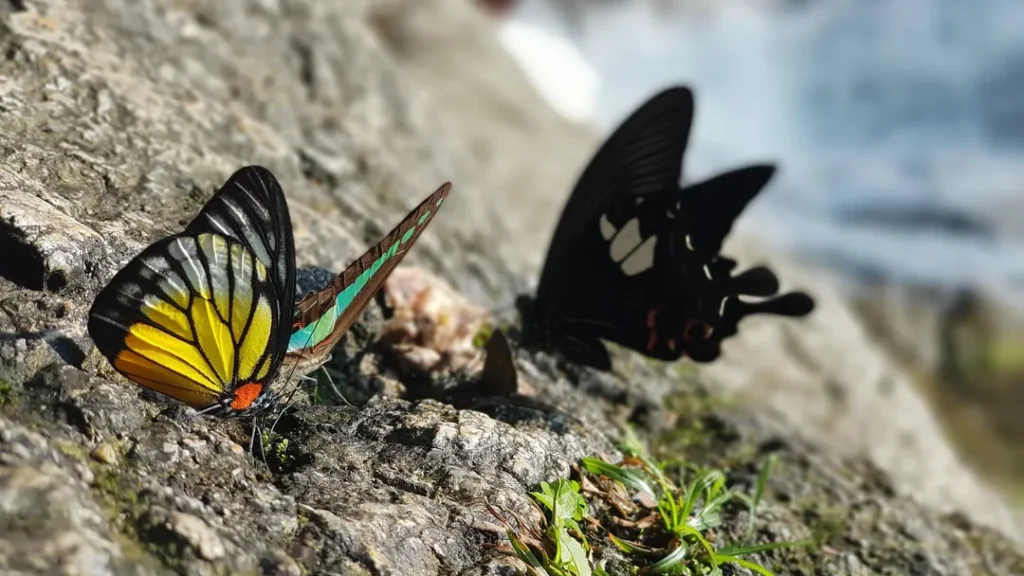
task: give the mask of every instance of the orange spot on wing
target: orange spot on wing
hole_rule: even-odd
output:
[[[263,385],[258,383],[248,383],[240,386],[234,390],[234,397],[230,406],[233,410],[240,411],[248,409],[259,396],[263,389]]]

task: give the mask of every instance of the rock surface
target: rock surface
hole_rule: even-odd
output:
[[[98,288],[148,241],[179,229],[234,168],[261,163],[278,175],[290,199],[299,262],[338,271],[444,179],[456,182],[450,201],[406,260],[434,271],[482,305],[507,304],[539,263],[566,190],[597,142],[596,135],[558,119],[529,88],[468,1],[212,1],[29,0],[0,4],[0,474],[0,571],[7,573],[124,574],[511,574],[513,563],[490,545],[502,539],[485,502],[534,517],[527,490],[562,475],[584,454],[616,455],[612,442],[625,422],[661,429],[671,409],[701,441],[677,446],[682,456],[713,465],[722,460],[746,483],[764,451],[783,454],[759,528],[771,538],[816,537],[816,549],[767,557],[783,573],[1021,574],[1024,554],[1017,543],[977,522],[1013,532],[1008,511],[956,461],[907,382],[869,341],[828,286],[787,265],[779,276],[818,295],[820,310],[807,323],[746,325],[721,364],[679,381],[688,366],[652,366],[635,358],[621,357],[622,375],[566,370],[544,354],[520,354],[520,368],[543,402],[571,408],[572,419],[536,410],[462,410],[431,400],[410,401],[379,395],[360,407],[298,407],[274,423],[203,419],[116,376],[85,335],[85,314]],[[694,389],[756,391],[756,402],[727,409],[708,404]],[[353,387],[388,389],[372,355],[348,372]],[[745,261],[762,255],[730,245]]]

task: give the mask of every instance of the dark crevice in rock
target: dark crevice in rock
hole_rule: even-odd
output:
[[[24,0],[8,0],[8,2],[12,8],[16,12],[20,12],[27,11],[27,6]]]
[[[304,41],[293,37],[292,42],[292,48],[298,59],[297,76],[307,90],[307,95],[311,100],[315,99],[316,89],[316,78],[312,48]]]
[[[78,344],[73,340],[64,336],[55,336],[46,340],[48,344],[54,351],[65,363],[80,370],[86,357],[86,354]]]
[[[41,252],[26,239],[22,231],[6,222],[0,222],[0,252],[3,256],[0,260],[0,276],[9,280],[18,286],[32,290],[42,290],[47,283],[45,258]],[[61,278],[54,283],[66,282],[61,273]]]

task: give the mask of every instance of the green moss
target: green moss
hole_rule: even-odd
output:
[[[814,503],[807,505],[803,512],[803,520],[811,531],[814,544],[816,548],[836,544],[838,538],[849,532],[850,528],[846,509],[840,506],[816,501]],[[804,508],[797,502],[796,508]]]
[[[9,407],[13,407],[17,405],[18,397],[15,391],[14,384],[8,380],[0,378],[0,408]]]
[[[279,435],[271,432],[265,432],[262,436],[262,441],[268,458],[273,458],[279,466],[283,466],[287,464],[288,458],[288,450],[289,442],[288,438]]]
[[[475,349],[482,349],[490,339],[495,329],[494,325],[487,322],[484,322],[473,336],[472,343]]]
[[[161,565],[173,569],[181,566],[181,555],[174,553],[175,542],[165,539],[161,541],[144,541],[140,536],[140,525],[147,511],[147,506],[140,496],[141,485],[135,477],[114,467],[90,461],[90,467],[94,474],[92,488],[104,512],[114,529],[113,536],[124,554],[125,559],[131,563],[141,563],[155,568]]]
[[[696,461],[722,468],[730,468],[752,462],[756,455],[756,447],[742,439],[736,430],[719,416],[721,411],[740,405],[735,399],[716,397],[700,392],[672,396],[666,399],[666,408],[676,415],[677,420],[673,429],[649,440],[652,453],[662,459],[681,459]]]
[[[82,462],[89,462],[88,454],[79,444],[75,442],[64,440],[59,440],[55,442],[56,448],[64,455]]]
[[[120,528],[126,527],[125,522],[133,524],[145,512],[145,507],[139,496],[140,485],[137,480],[123,473],[115,467],[105,466],[98,463],[91,463],[91,468],[94,474],[92,486],[99,496],[108,515],[116,526]]]

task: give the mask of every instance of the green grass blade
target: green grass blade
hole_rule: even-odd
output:
[[[752,535],[754,529],[756,508],[760,502],[766,489],[767,483],[770,476],[778,462],[778,454],[772,453],[766,458],[759,474],[754,493],[749,502],[748,524],[746,533],[744,538],[744,542],[748,542]]]
[[[727,546],[718,550],[718,554],[738,557],[785,548],[792,548],[812,545],[814,541],[797,541],[775,542],[757,545],[737,546]]]
[[[689,547],[684,543],[650,567],[650,572],[656,574],[662,574],[681,566],[689,557]]]
[[[599,475],[605,476],[621,483],[629,488],[643,493],[647,495],[653,500],[657,500],[657,496],[652,488],[643,472],[634,468],[626,468],[611,464],[597,458],[587,457],[582,460],[583,467],[589,472]]]
[[[670,492],[676,487],[664,473],[661,467],[656,464],[645,451],[641,442],[632,427],[627,425],[624,431],[624,437],[619,446],[624,454],[640,459],[661,486],[665,492]]]
[[[720,564],[723,563],[732,563],[746,568],[764,576],[776,576],[772,572],[760,565],[734,556],[723,555],[719,554],[714,556],[714,561]]]
[[[683,525],[679,527],[681,535],[691,535],[699,542],[701,546],[706,552],[709,558],[716,567],[718,564],[714,559],[716,554],[715,550],[700,532],[687,525]]]
[[[685,504],[683,508],[683,518],[687,517],[691,515],[698,499],[707,492],[714,486],[725,481],[724,474],[718,470],[709,470],[701,474],[692,482],[687,491]]]
[[[523,562],[539,576],[550,576],[545,569],[543,564],[523,542],[518,537],[513,531],[506,529],[506,533],[517,558]]]

